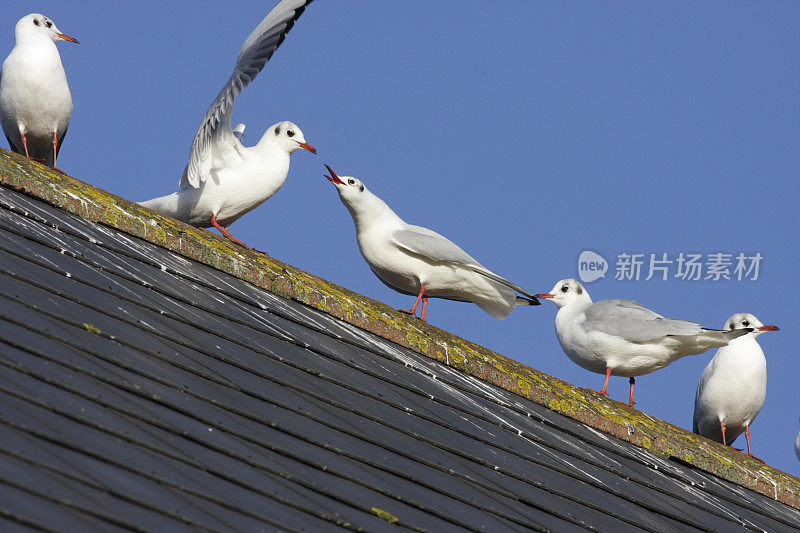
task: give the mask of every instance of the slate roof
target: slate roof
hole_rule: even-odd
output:
[[[800,483],[797,479],[623,405],[583,391],[263,255],[237,248],[210,234],[158,216],[3,150],[0,154],[0,530],[115,531],[205,530],[210,531],[312,530],[519,531],[800,531]]]

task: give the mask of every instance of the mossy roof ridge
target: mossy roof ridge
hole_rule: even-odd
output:
[[[469,374],[520,395],[598,430],[612,435],[664,457],[672,457],[744,487],[800,509],[800,480],[790,475],[754,460],[747,456],[640,411],[550,376],[488,349],[399,312],[384,304],[346,289],[273,258],[265,253],[244,249],[211,232],[193,227],[152,211],[98,188],[55,171],[9,151],[0,149],[0,183],[81,217],[122,231],[237,277],[285,298],[298,301]]]

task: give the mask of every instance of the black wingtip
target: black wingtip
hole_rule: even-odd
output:
[[[541,303],[538,299],[534,298],[530,298],[519,296],[518,296],[516,301],[516,305],[523,305],[536,306],[541,305]]]

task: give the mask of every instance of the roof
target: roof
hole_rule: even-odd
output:
[[[547,375],[262,254],[237,247],[207,231],[192,228],[5,151],[0,151],[0,520],[8,527],[50,530],[225,530],[386,529],[393,525],[415,530],[727,530],[800,531],[800,480],[670,424]]]

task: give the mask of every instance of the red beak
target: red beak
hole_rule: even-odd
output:
[[[56,34],[60,39],[71,42],[77,44],[79,44],[77,39],[74,38],[68,35],[60,33]]]
[[[779,329],[777,326],[773,325],[764,325],[757,329],[763,331],[778,331]]]
[[[315,148],[313,146],[306,142],[298,142],[299,146],[304,149],[307,150],[313,154],[317,153]]]
[[[330,181],[335,184],[344,184],[344,183],[338,176],[331,168],[331,167],[326,164],[323,165],[327,168],[327,169],[331,175],[331,176],[324,175]]]
[[[554,298],[554,295],[549,293],[542,293],[534,295],[537,298],[545,299],[549,299]]]

